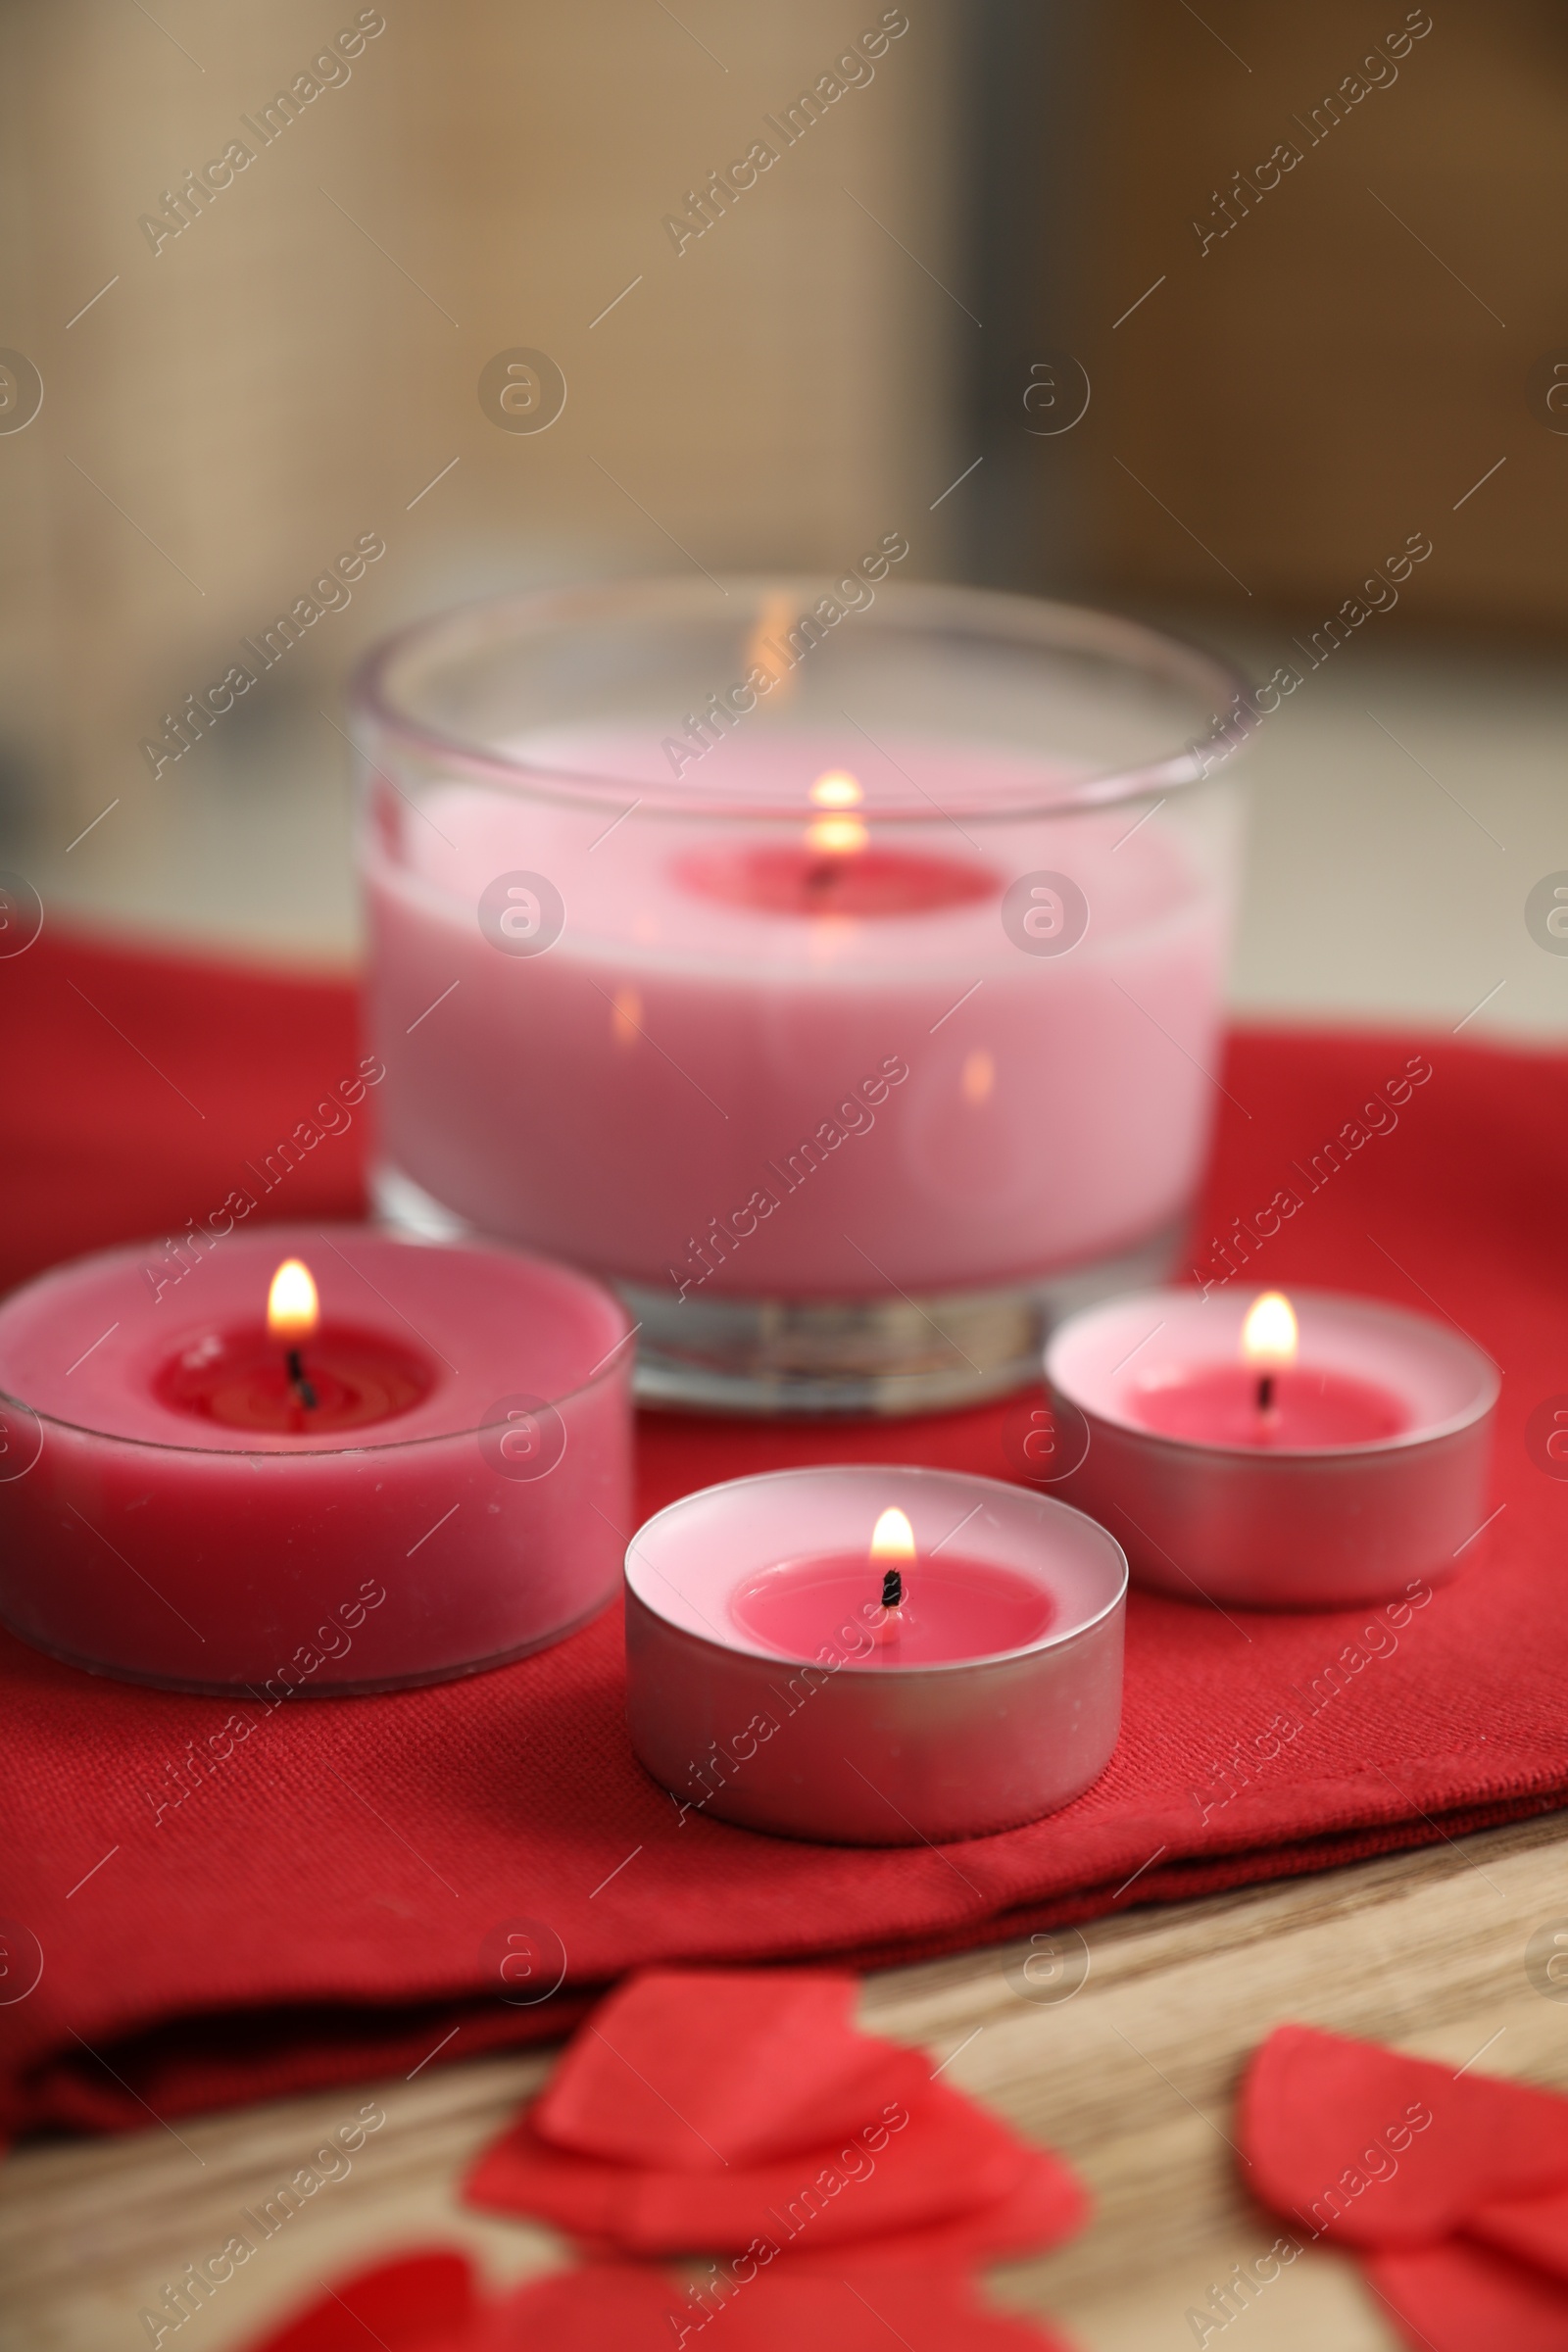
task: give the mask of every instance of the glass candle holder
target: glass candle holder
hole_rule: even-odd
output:
[[[898,1413],[973,1402],[1037,1377],[1041,1341],[1059,1314],[1166,1273],[1207,1146],[1236,860],[1234,750],[1254,716],[1224,666],[1126,620],[987,592],[888,583],[871,564],[829,589],[801,581],[646,582],[486,604],[413,628],[374,655],[356,687],[356,731],[364,767],[362,859],[370,933],[369,1026],[383,1061],[380,1212],[427,1234],[491,1233],[566,1258],[612,1284],[639,1327],[638,1387],[645,1399],[727,1410]]]

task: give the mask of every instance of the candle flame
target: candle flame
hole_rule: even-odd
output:
[[[1271,1292],[1259,1295],[1249,1311],[1243,1326],[1241,1348],[1244,1360],[1252,1364],[1288,1364],[1295,1361],[1298,1346],[1298,1321],[1290,1302],[1283,1293]]]
[[[915,1542],[909,1520],[900,1508],[890,1507],[882,1512],[875,1525],[870,1545],[870,1557],[873,1562],[894,1564],[912,1561],[915,1556]]]
[[[815,806],[825,808],[850,808],[858,806],[864,798],[863,789],[856,778],[846,771],[836,770],[823,773],[808,787],[808,797]]]
[[[818,817],[807,827],[807,843],[812,852],[833,855],[852,855],[865,848],[868,837],[867,828],[857,816],[838,814]]]
[[[319,1317],[317,1288],[308,1267],[298,1258],[288,1258],[279,1265],[270,1287],[267,1316],[269,1336],[275,1342],[296,1347],[315,1332]]]

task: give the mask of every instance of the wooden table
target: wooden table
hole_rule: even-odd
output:
[[[1015,1944],[881,1973],[866,1981],[861,2011],[868,2028],[927,2049],[952,2080],[1070,2158],[1095,2191],[1096,2221],[1072,2245],[992,2276],[998,2301],[1057,2320],[1085,2352],[1159,2352],[1198,2340],[1187,2314],[1279,2232],[1243,2190],[1231,2142],[1235,2085],[1247,2056],[1273,2024],[1299,2019],[1446,2060],[1568,2089],[1568,2006],[1534,1990],[1524,1961],[1532,1932],[1568,1912],[1568,1841],[1560,1815],[1255,1890],[1121,1914],[1085,1931],[1089,1973],[1069,1998],[1054,1997],[1082,1971],[1082,1952],[1064,1972],[1036,1955],[1037,1999],[1015,1989],[1031,1947]],[[410,2079],[342,2088],[113,2138],[24,2147],[0,2171],[0,2344],[14,2352],[118,2352],[152,2340],[139,2316],[190,2261],[205,2260],[368,2098],[380,2101],[387,2119],[341,2179],[326,2182],[167,2344],[225,2352],[349,2267],[417,2241],[461,2241],[497,2285],[559,2262],[564,2248],[546,2230],[478,2217],[456,2201],[466,2164],[545,2077],[548,2053],[417,2068]],[[1244,2352],[1374,2352],[1398,2342],[1350,2263],[1312,2249],[1231,2324]]]

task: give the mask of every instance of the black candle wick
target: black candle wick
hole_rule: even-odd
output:
[[[903,1581],[901,1572],[895,1568],[884,1571],[881,1603],[883,1609],[892,1609],[900,1607],[903,1601]]]
[[[1257,1405],[1260,1412],[1270,1411],[1274,1405],[1275,1376],[1269,1372],[1259,1376],[1257,1387]]]
[[[308,1408],[316,1408],[318,1401],[317,1394],[313,1385],[306,1375],[303,1367],[301,1349],[291,1348],[286,1351],[286,1366],[289,1379],[302,1404]]]

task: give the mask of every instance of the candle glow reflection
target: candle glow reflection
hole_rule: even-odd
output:
[[[847,771],[833,770],[820,775],[808,788],[808,797],[814,806],[825,808],[850,808],[858,806],[863,799],[863,789],[856,778]]]
[[[852,815],[831,814],[815,818],[807,829],[808,846],[814,852],[840,856],[852,855],[863,849],[868,839],[867,829],[861,820]]]

